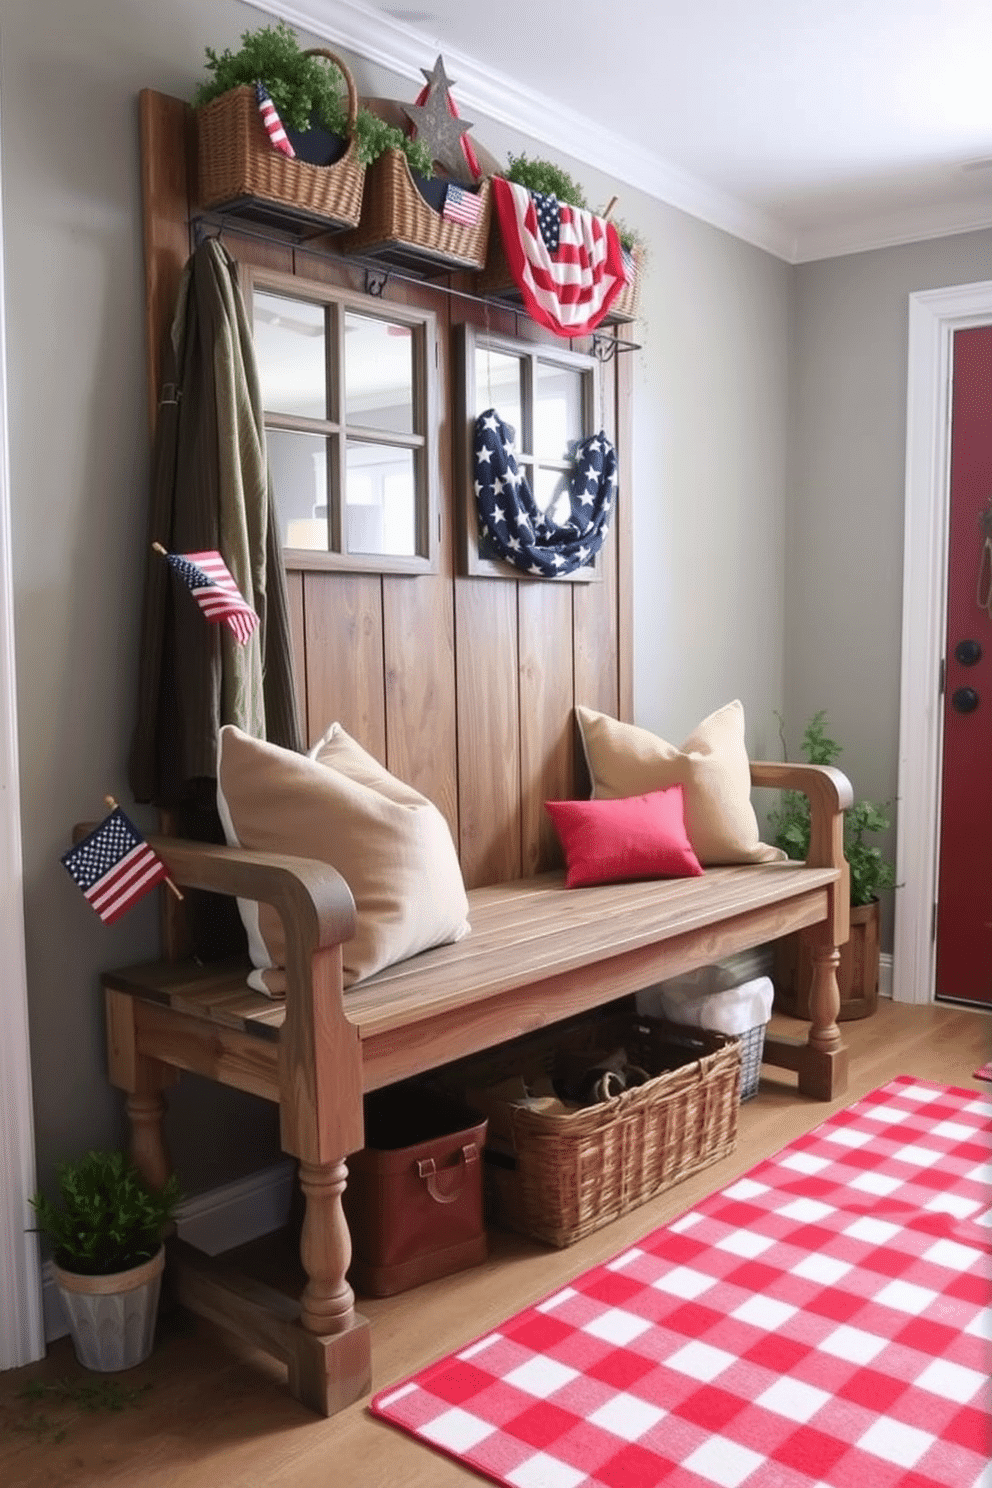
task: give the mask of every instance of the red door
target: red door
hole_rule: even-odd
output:
[[[937,927],[936,997],[992,1006],[992,325],[957,331],[954,335],[946,660],[943,723],[943,760]]]

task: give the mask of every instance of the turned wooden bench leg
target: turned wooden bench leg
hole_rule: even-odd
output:
[[[164,1117],[166,1109],[166,1100],[160,1088],[143,1093],[129,1093],[125,1105],[130,1124],[130,1136],[129,1152],[136,1166],[150,1188],[157,1190],[163,1187],[174,1169],[164,1136]]]
[[[179,1070],[137,1052],[133,1000],[129,995],[108,989],[105,993],[109,1077],[112,1084],[126,1093],[126,1109],[130,1125],[129,1153],[150,1188],[161,1189],[172,1172],[172,1164],[164,1137],[164,1119],[166,1103],[163,1091],[179,1079]]]
[[[300,1183],[306,1202],[300,1245],[301,1260],[308,1279],[301,1300],[299,1339],[288,1364],[291,1393],[311,1408],[328,1416],[366,1395],[371,1387],[371,1334],[369,1322],[355,1312],[353,1291],[345,1278],[351,1259],[351,1239],[341,1201],[347,1178],[346,1163],[342,1160],[323,1164],[300,1161]]]
[[[836,973],[840,960],[839,948],[828,942],[822,942],[813,949],[812,977],[809,1001],[810,1027],[804,1057],[798,1069],[798,1082],[801,1093],[820,1099],[830,1099],[843,1093],[847,1087],[848,1065],[848,1052],[843,1043],[837,1021],[840,1005],[840,996]]]
[[[299,1167],[300,1183],[306,1202],[300,1245],[301,1262],[308,1279],[301,1301],[301,1322],[309,1332],[319,1335],[340,1333],[350,1327],[354,1318],[354,1293],[345,1278],[351,1259],[351,1239],[341,1201],[348,1177],[345,1161],[318,1165],[301,1161]]]

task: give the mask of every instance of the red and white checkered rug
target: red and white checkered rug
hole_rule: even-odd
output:
[[[373,1412],[495,1482],[523,1488],[992,1488],[992,1101],[903,1075],[839,1113],[677,1219],[479,1339],[373,1399]]]

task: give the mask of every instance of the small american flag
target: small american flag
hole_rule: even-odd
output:
[[[105,923],[110,924],[159,883],[167,879],[167,869],[123,811],[118,806],[95,830],[62,856],[61,861],[92,907]]]
[[[258,617],[243,597],[218,551],[211,550],[184,554],[165,554],[174,572],[189,589],[208,621],[214,623],[225,622],[241,645],[248,641],[258,624]]]
[[[444,219],[467,226],[475,226],[479,222],[482,212],[482,201],[477,194],[453,184],[447,184],[442,213]]]
[[[271,143],[289,158],[295,158],[295,151],[287,136],[278,113],[269,93],[261,82],[256,82],[256,97],[261,118]]]

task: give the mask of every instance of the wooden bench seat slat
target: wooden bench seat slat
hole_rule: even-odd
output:
[[[836,869],[810,869],[800,864],[768,864],[766,873],[755,873],[753,865],[710,869],[702,878],[643,882],[563,891],[561,872],[469,892],[471,933],[463,939],[397,963],[345,993],[343,1010],[363,1041],[441,1013],[449,1006],[470,1006],[557,973],[566,972],[670,939],[825,887],[838,879]],[[239,961],[206,968],[196,963],[153,963],[106,974],[106,985],[214,1023],[274,1039],[285,1020],[285,1005],[247,987],[248,964]]]
[[[345,997],[345,1014],[364,1040],[387,1029],[417,1022],[452,1003],[463,1006],[539,980],[544,976],[592,964],[800,896],[822,889],[837,881],[837,871],[791,865],[792,873],[778,871],[788,865],[769,865],[769,875],[756,874],[753,867],[712,869],[702,878],[586,889],[569,893],[562,890],[560,874],[544,875],[528,882],[522,894],[484,899],[477,890],[470,897],[471,933],[462,940],[392,966],[349,991]]]

